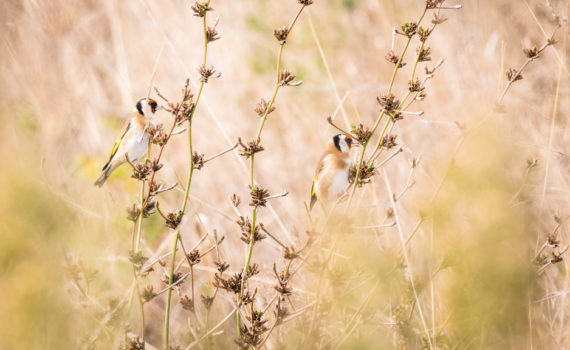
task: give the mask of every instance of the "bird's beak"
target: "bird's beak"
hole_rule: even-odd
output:
[[[353,142],[351,145],[351,147],[361,147],[361,144],[357,142]]]

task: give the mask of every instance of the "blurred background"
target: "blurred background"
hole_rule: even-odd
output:
[[[357,214],[343,219],[349,223],[324,228],[314,263],[302,266],[292,281],[292,302],[299,310],[317,300],[315,308],[274,329],[266,348],[298,348],[307,342],[304,326],[314,317],[313,348],[564,349],[570,342],[570,267],[566,258],[541,270],[533,261],[547,262],[567,244],[570,209],[570,68],[568,57],[568,0],[480,1],[446,1],[463,9],[443,11],[448,20],[429,37],[432,61],[419,64],[420,77],[442,57],[445,62],[427,83],[426,100],[412,104],[411,111],[424,111],[423,117],[408,115],[392,129],[404,151],[380,169],[372,182],[356,192]],[[31,349],[118,348],[127,332],[138,332],[139,322],[136,306],[114,308],[132,289],[132,269],[128,260],[133,222],[126,220],[126,210],[138,198],[140,183],[131,178],[127,165],[118,169],[101,189],[93,185],[136,101],[146,96],[151,84],[175,102],[187,77],[196,92],[203,49],[201,20],[193,16],[190,1],[52,1],[6,0],[1,3],[2,21],[0,153],[3,165],[0,174],[0,349]],[[290,192],[259,213],[263,224],[287,245],[304,246],[310,226],[303,203],[308,201],[316,164],[328,141],[336,132],[325,120],[331,114],[341,128],[360,123],[371,127],[378,116],[377,96],[387,90],[394,65],[383,58],[392,47],[392,28],[420,17],[425,1],[316,0],[301,16],[286,44],[282,64],[304,84],[281,89],[263,134],[264,151],[256,157],[256,181],[273,193]],[[297,1],[211,1],[210,26],[218,16],[221,39],[210,44],[208,60],[222,75],[206,84],[194,121],[194,149],[209,156],[254,136],[260,119],[254,111],[257,101],[271,97],[278,46],[272,30],[288,24],[299,9]],[[249,215],[248,164],[236,151],[215,159],[194,174],[189,211],[180,233],[189,248],[206,232],[226,236],[220,251],[234,273],[243,265],[244,247],[228,196],[235,193],[242,198],[241,215]],[[171,343],[186,346],[196,338],[190,329],[216,325],[232,308],[231,296],[222,291],[209,325],[188,315],[173,297]],[[260,308],[274,296],[272,264],[284,265],[280,246],[268,238],[255,247],[254,260],[262,268],[257,280]],[[186,133],[168,143],[158,177],[166,184],[184,183],[188,164]],[[494,114],[495,103],[506,84],[505,72],[527,61],[522,49],[543,45],[556,27],[553,14],[559,14],[563,25],[555,34],[556,44],[530,63],[505,97],[503,112]],[[157,214],[143,222],[143,251],[151,259],[169,252],[173,236]],[[163,294],[147,304],[147,341],[160,349],[165,298]],[[406,89],[418,42],[415,38],[392,91],[401,98]],[[235,320],[231,317],[204,348],[234,346]],[[205,295],[212,294],[213,255],[197,267],[198,290]],[[170,211],[179,207],[184,193],[178,188],[160,197],[161,207]],[[162,266],[146,282],[161,290]],[[559,244],[537,252],[552,232]],[[171,115],[159,111],[157,120],[169,127]],[[411,237],[405,256],[401,255],[401,237]],[[405,39],[397,35],[394,49],[401,52]],[[412,171],[412,159],[421,159]]]

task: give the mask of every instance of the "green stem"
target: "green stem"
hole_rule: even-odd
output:
[[[420,48],[416,57],[412,72],[410,81],[413,83],[414,82],[416,70],[420,59],[421,53],[423,50],[426,41],[422,41],[421,44]],[[384,131],[381,135],[377,143],[373,152],[368,159],[369,163],[374,157],[379,150],[381,154],[381,144],[387,125],[385,125],[384,130]],[[409,97],[411,93],[409,88],[404,97],[399,104],[397,108],[399,110],[400,110]]]
[[[140,244],[142,228],[143,213],[145,193],[145,180],[142,181],[140,196],[141,206],[139,215],[137,219],[134,224],[136,229],[136,240],[134,233],[132,239],[132,245],[131,250],[135,253],[138,253]],[[144,303],[141,296],[140,292],[140,288],[136,269],[133,263],[133,271],[135,283],[135,287],[141,315],[141,338],[143,345],[143,350],[145,349],[146,342],[145,331],[145,324]],[[150,142],[149,144],[149,155],[150,153]]]
[[[179,235],[179,231],[180,230],[176,229],[175,237],[172,252],[172,256],[170,273],[168,282],[169,286],[167,296],[166,313],[165,318],[164,341],[164,348],[168,350],[169,346],[169,331],[170,311],[172,292],[172,288],[174,271],[176,263],[175,256]]]
[[[146,340],[145,321],[144,304],[140,291],[140,287],[138,281],[137,273],[134,264],[133,265],[133,271],[135,282],[135,287],[141,315],[141,339],[143,346],[143,350],[144,350],[146,345]]]
[[[147,182],[143,180],[142,183],[140,197],[141,206],[139,216],[137,222],[137,231],[136,240],[135,244],[134,251],[136,254],[139,250],[142,231],[142,227],[143,213],[145,202],[145,184]]]
[[[280,71],[281,61],[284,44],[281,44],[279,50],[278,54],[277,67],[277,72],[276,83],[272,97],[263,116],[257,133],[256,140],[260,139],[262,131],[268,115],[275,101],[278,92],[280,87]]]
[[[376,131],[385,113],[383,108],[379,116],[376,121],[374,126],[368,139],[363,145],[359,159],[356,173],[351,194],[348,203],[349,208],[351,204],[360,178],[362,164],[364,157],[365,152],[370,140]],[[400,57],[394,68],[389,87],[387,94],[388,95],[390,94],[393,88],[396,76],[411,41],[412,37],[408,37],[407,41]],[[389,118],[385,125],[384,130],[385,131],[389,122],[390,122],[391,118]],[[381,143],[383,135],[383,133],[378,141]]]
[[[276,97],[281,86],[280,81],[282,56],[285,42],[281,42],[280,45],[277,58],[276,71],[276,80],[273,93],[269,103],[262,117],[256,136],[255,141],[259,141],[268,115],[276,99]],[[246,255],[242,277],[242,284],[240,293],[238,293],[238,308],[241,301],[241,297],[243,290],[243,286],[245,282],[245,277],[249,269],[253,251],[253,247],[255,243],[255,233],[257,218],[257,206],[254,206],[252,210],[252,219],[250,237],[250,241]],[[253,153],[250,158],[250,185],[252,189],[255,183],[254,176],[254,171],[255,157]],[[303,5],[299,10],[287,29],[290,34],[293,27],[306,5]],[[236,314],[237,325],[236,323],[238,339],[241,338],[241,318],[239,310]]]
[[[411,80],[413,82],[415,77],[415,73],[419,62],[420,57],[425,45],[425,41],[422,41],[421,44],[414,66],[412,71]]]
[[[189,192],[194,169],[194,165],[192,161],[193,148],[192,143],[192,121],[204,87],[204,80],[200,84],[193,107],[188,119],[188,134],[190,167],[189,167],[185,191],[183,203],[181,209],[182,215],[184,215],[187,207],[189,196]],[[169,279],[169,286],[167,293],[167,301],[165,318],[164,339],[164,346],[166,350],[168,350],[169,340],[169,329],[172,291],[172,287],[174,272],[176,261],[175,262],[178,241],[181,240],[180,231],[178,227],[176,230],[174,243],[172,253],[172,258]],[[207,48],[208,44],[207,35],[207,26],[206,15],[203,19],[204,45],[203,64],[205,67],[207,60]]]
[[[260,123],[255,140],[260,140],[261,134],[268,115],[276,99],[276,97],[280,87],[280,72],[284,43],[280,45],[278,54],[276,72],[276,81],[274,90],[270,101]],[[252,220],[250,236],[250,242],[248,246],[248,250],[246,255],[242,277],[242,291],[238,295],[238,305],[241,300],[241,296],[243,291],[243,282],[248,271],[253,251],[253,247],[255,243],[255,232],[257,211],[257,207],[254,207],[252,211]],[[254,178],[254,172],[255,156],[253,153],[250,158],[250,186],[252,189],[255,183]],[[241,316],[239,312],[236,312],[236,324],[238,339],[241,337]]]

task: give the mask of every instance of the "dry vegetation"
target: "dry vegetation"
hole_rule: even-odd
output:
[[[570,343],[570,267],[568,261],[570,210],[570,86],[568,0],[426,1],[329,0],[245,1],[48,1],[10,0],[2,2],[1,110],[0,241],[0,349],[225,349],[229,348],[308,349],[566,349]],[[353,187],[329,216],[316,206],[309,217],[306,209],[314,168],[326,142],[339,128],[351,133],[364,145],[354,154]],[[149,160],[133,167],[122,165],[101,189],[92,186],[122,124],[137,100],[150,94],[169,109],[160,113]]]

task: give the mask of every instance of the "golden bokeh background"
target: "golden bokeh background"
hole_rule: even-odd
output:
[[[310,257],[327,263],[302,266],[293,279],[292,303],[300,310],[320,296],[318,312],[307,312],[275,329],[265,347],[300,349],[308,323],[316,322],[309,348],[560,349],[570,342],[570,267],[566,258],[538,273],[532,259],[556,225],[560,247],[546,247],[547,261],[567,244],[570,213],[570,86],[568,0],[447,1],[448,6],[462,4],[462,10],[444,10],[447,21],[436,28],[428,41],[433,61],[419,64],[419,75],[444,57],[444,63],[426,85],[427,98],[409,109],[424,112],[423,117],[408,115],[391,130],[404,150],[378,171],[372,182],[356,192],[355,211],[319,232],[321,244]],[[100,188],[92,186],[135,102],[147,94],[151,85],[176,102],[187,77],[196,92],[203,49],[201,20],[193,16],[190,1],[54,1],[8,0],[2,2],[0,131],[2,168],[0,172],[0,349],[117,349],[127,331],[137,333],[140,322],[136,302],[114,311],[114,305],[129,299],[133,273],[128,259],[132,226],[124,210],[137,200],[140,186],[125,164]],[[265,151],[256,158],[255,179],[272,193],[290,192],[261,210],[261,222],[287,245],[304,246],[310,226],[303,203],[307,202],[315,167],[328,139],[337,133],[325,120],[331,114],[343,129],[362,122],[371,128],[379,112],[376,97],[387,90],[394,65],[383,59],[392,46],[392,28],[419,17],[425,1],[317,0],[300,17],[284,49],[282,66],[296,75],[303,85],[281,89],[262,136]],[[272,30],[289,23],[298,10],[297,1],[211,1],[210,25],[218,16],[221,39],[209,45],[208,60],[222,76],[207,83],[194,118],[194,149],[209,156],[254,136],[260,119],[253,110],[260,98],[271,98],[278,46]],[[241,215],[249,215],[248,164],[235,150],[209,163],[194,174],[189,211],[180,233],[189,248],[205,233],[226,236],[220,252],[234,273],[243,265],[244,248],[228,196],[236,192],[242,199]],[[189,329],[207,330],[221,320],[232,308],[231,295],[221,291],[207,327],[180,307],[176,293],[172,309],[171,341],[184,347],[196,338]],[[260,308],[274,296],[272,264],[284,265],[280,246],[268,238],[255,247],[254,260],[262,269],[255,282]],[[182,133],[167,145],[158,179],[167,184],[184,183],[188,164],[187,137]],[[518,68],[527,60],[521,48],[540,47],[555,29],[553,14],[560,14],[563,24],[555,33],[556,43],[528,65],[507,93],[503,112],[496,113],[495,102],[505,86],[507,68]],[[157,214],[143,222],[143,252],[151,258],[165,255],[171,248],[173,236]],[[147,342],[161,348],[164,294],[147,303]],[[234,347],[235,321],[232,317],[203,348]],[[393,88],[396,96],[404,96],[418,42],[414,40]],[[213,255],[197,267],[197,292],[212,294]],[[160,197],[161,208],[178,209],[184,193],[179,187]],[[159,266],[146,282],[160,291],[163,268]],[[401,254],[401,240],[414,232],[405,258]],[[393,193],[397,196],[395,216],[387,215]],[[158,121],[170,126],[170,114],[158,112]],[[395,51],[401,51],[404,37],[396,36]],[[81,291],[73,281],[74,273],[81,275]],[[410,161],[420,158],[419,165],[411,172]],[[397,220],[399,225],[378,227]],[[314,219],[325,220],[318,210]]]

